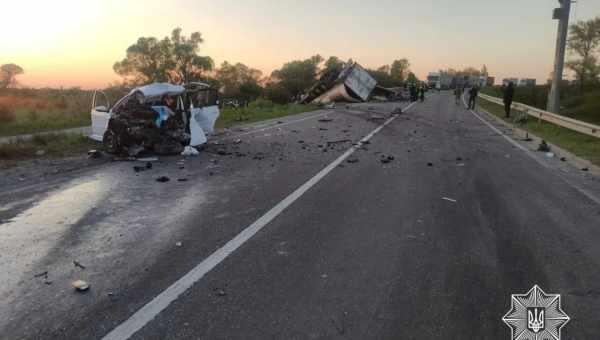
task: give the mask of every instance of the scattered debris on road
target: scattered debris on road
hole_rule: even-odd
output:
[[[76,291],[80,292],[84,292],[90,289],[90,285],[88,282],[81,280],[77,280],[73,282],[72,281],[72,286]]]
[[[94,149],[90,150],[87,152],[88,158],[93,159],[101,158],[102,156],[102,155],[101,151]]]
[[[434,164],[432,162],[428,162],[427,165],[429,167],[433,167]]]
[[[551,150],[550,146],[549,146],[545,140],[542,140],[538,147],[537,151],[544,152],[550,152]]]
[[[156,179],[156,181],[161,183],[165,183],[170,181],[170,178],[166,176],[161,176]]]
[[[546,158],[554,158],[555,156],[555,154],[551,152],[548,152],[545,154]]]
[[[444,200],[455,203],[457,202],[457,200],[450,198],[446,197],[442,197],[442,200]]]
[[[394,157],[390,155],[386,156],[387,155],[382,155],[382,158],[380,160],[381,163],[385,164],[389,163],[395,159]]]
[[[326,116],[325,117],[318,120],[318,121],[323,123],[332,122],[333,120],[333,119]]]
[[[351,158],[347,159],[347,163],[354,164],[352,163],[357,163],[359,162],[358,158],[352,157],[354,158]]]
[[[137,173],[148,170],[152,169],[153,166],[151,162],[148,162],[144,165],[146,166],[135,166],[134,165],[133,170]]]
[[[175,246],[176,245],[178,247],[182,247],[182,242],[176,242]]]
[[[74,266],[80,268],[84,270],[87,268],[79,262],[75,260],[73,260],[73,264],[76,265]]]
[[[191,146],[185,146],[184,150],[181,152],[181,156],[197,156],[200,154],[198,150],[195,148]]]

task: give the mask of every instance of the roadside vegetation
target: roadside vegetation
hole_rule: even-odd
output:
[[[98,147],[98,143],[91,140],[86,136],[79,134],[48,134],[44,135],[37,135],[30,139],[26,140],[18,140],[7,143],[0,144],[0,167],[6,167],[14,165],[18,160],[30,159],[38,157],[61,157],[78,154]]]
[[[312,111],[317,109],[317,105],[304,105],[292,103],[290,104],[276,104],[268,100],[260,99],[252,102],[246,107],[238,108],[228,107],[221,109],[221,115],[216,124],[217,128],[229,127],[237,124],[254,122],[282,117],[295,114]]]
[[[529,117],[526,124],[518,124],[519,127],[574,154],[579,157],[589,160],[595,165],[600,166],[600,139],[595,137],[586,135],[543,121],[539,122],[536,118]],[[503,106],[480,99],[478,102],[480,107],[486,111],[509,123],[518,125],[512,120],[521,113],[513,111],[511,114],[512,119],[506,119]]]

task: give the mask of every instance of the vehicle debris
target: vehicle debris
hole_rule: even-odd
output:
[[[442,197],[442,199],[450,202],[456,203],[457,201],[457,200],[450,198],[446,197]]]
[[[73,260],[73,264],[76,265],[74,266],[85,270],[87,268],[79,262],[75,260]]]
[[[347,163],[354,164],[352,163],[357,163],[359,162],[358,158],[352,157],[354,158],[351,158],[347,159]]]
[[[93,159],[101,158],[102,157],[102,153],[98,150],[94,149],[90,150],[87,152],[88,158]]]
[[[565,162],[567,160],[566,157],[562,157],[561,156],[560,161]]]
[[[548,152],[545,154],[546,158],[554,158],[555,156],[555,154],[551,152]]]
[[[175,246],[176,245],[178,247],[182,247],[182,242],[176,242]]]
[[[189,180],[186,178],[180,178],[176,180],[179,182],[186,182]]]
[[[325,117],[320,119],[319,118],[318,122],[326,123],[328,122],[332,122],[333,120],[334,119],[327,117]]]
[[[550,152],[551,150],[550,146],[549,146],[545,140],[542,140],[538,147],[537,151],[544,152]]]
[[[434,164],[432,162],[428,162],[427,165],[429,167],[433,167]]]
[[[34,277],[35,278],[45,277],[46,279],[48,276],[48,271],[45,271],[38,274],[35,274]]]
[[[87,282],[82,280],[77,280],[73,282],[72,281],[72,286],[76,291],[83,292],[89,290],[90,286],[91,285]]]
[[[148,162],[144,165],[146,166],[134,166],[133,168],[136,173],[137,173],[151,169],[152,169],[153,166],[151,162]]]
[[[191,146],[185,146],[185,147],[181,154],[183,156],[197,156],[200,154],[198,150],[195,148]]]
[[[334,68],[325,71],[314,85],[308,89],[301,99],[301,103],[326,104],[343,101],[344,102],[366,102],[377,85],[377,81],[363,68],[357,63],[350,63],[341,68]]]
[[[200,83],[192,83],[182,86],[163,83],[155,83],[134,89],[127,95],[121,99],[112,107],[108,103],[103,106],[96,104],[101,97],[107,98],[102,92],[97,91],[93,96],[92,123],[92,139],[102,142],[106,151],[113,154],[120,154],[135,156],[143,152],[153,151],[158,154],[179,154],[183,152],[185,146],[196,146],[206,143],[207,139],[206,135],[214,133],[214,124],[219,115],[217,91],[206,84]]]
[[[161,176],[156,179],[156,181],[161,183],[165,183],[170,181],[170,178],[166,176]]]
[[[395,159],[394,156],[388,155],[389,156],[383,155],[382,156],[380,160],[381,163],[385,164],[389,163]]]

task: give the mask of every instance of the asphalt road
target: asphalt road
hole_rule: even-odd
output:
[[[208,146],[197,159],[165,158],[146,171],[135,173],[131,162],[108,163],[42,183],[0,190],[0,339],[118,339],[132,334],[131,339],[510,339],[510,330],[500,319],[510,309],[510,295],[524,293],[537,284],[548,293],[562,294],[562,307],[572,319],[563,330],[563,339],[600,339],[600,179],[508,140],[462,106],[456,106],[450,94],[436,94],[390,120],[390,111],[407,103],[358,104],[319,111],[233,130],[215,137],[219,144]],[[74,292],[70,285],[76,279],[88,280],[92,287],[85,293]],[[166,184],[154,181],[163,174],[171,179]]]

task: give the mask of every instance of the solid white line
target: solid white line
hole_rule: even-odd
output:
[[[202,278],[274,219],[312,187],[355,152],[361,145],[398,117],[397,115],[390,118],[339,157],[309,180],[276,205],[270,210],[224,245],[213,253],[190,271],[170,286],[104,337],[103,340],[123,340],[128,339],[165,309],[183,293]],[[402,110],[406,111],[416,103],[412,103]]]
[[[525,154],[542,166],[548,169],[554,170],[551,166],[537,157],[527,148],[514,140],[505,134],[494,126],[489,122],[483,118],[473,110],[469,110],[473,115],[486,125],[492,130],[503,137],[507,141],[514,146],[525,152]],[[573,183],[558,173],[554,173],[567,184],[595,203],[600,205],[600,199],[593,194]],[[463,102],[466,106],[465,100],[463,96]]]

